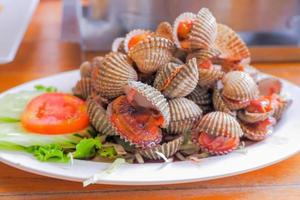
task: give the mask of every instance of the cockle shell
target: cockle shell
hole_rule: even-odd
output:
[[[236,116],[236,112],[229,109],[229,108],[223,100],[219,90],[216,85],[213,91],[213,95],[212,99],[214,108],[217,112],[218,111],[224,112],[230,114],[230,115],[235,117]]]
[[[223,100],[223,101],[230,110],[235,111],[246,108],[250,103],[251,102],[247,100],[243,101],[244,100],[237,101],[233,101],[221,95]]]
[[[155,109],[161,113],[164,119],[164,122],[162,127],[166,127],[169,125],[170,119],[170,111],[167,100],[166,99],[161,93],[161,92],[149,85],[145,84],[141,82],[133,81],[129,81],[127,85],[124,88],[125,93],[128,94],[133,90],[136,92],[136,96],[135,100],[138,105],[143,107]]]
[[[189,60],[196,57],[198,66],[205,62],[209,61],[213,61],[215,59],[220,55],[220,51],[217,49],[212,47],[208,49],[201,49],[193,51],[188,54],[186,59]]]
[[[73,94],[77,96],[78,96],[83,99],[87,99],[91,94],[92,96],[93,90],[91,78],[85,77],[84,77],[82,78],[78,81],[73,89]]]
[[[192,49],[202,49],[202,48],[206,49],[212,46],[214,43],[217,36],[217,23],[215,18],[210,11],[206,8],[202,8],[197,14],[196,18],[193,23],[193,28],[192,28],[190,36],[191,44]]]
[[[241,110],[237,112],[237,117],[242,121],[248,123],[255,123],[261,121],[262,121],[273,115],[274,111],[275,110],[268,111],[270,112],[258,113],[253,113],[249,112],[246,110]]]
[[[197,85],[195,89],[187,96],[185,97],[190,100],[191,100],[199,106],[201,107],[202,106],[210,105],[212,102],[212,98],[210,93],[207,88],[203,88],[198,85]]]
[[[153,86],[160,91],[164,90],[176,76],[182,68],[183,67],[183,63],[181,64],[172,61],[161,67],[156,74],[155,81],[154,79]]]
[[[135,62],[140,72],[145,73],[153,73],[157,71],[160,67],[164,65],[170,61],[172,57],[172,53],[174,49],[174,43],[171,41],[165,38],[159,37],[154,37],[156,36],[152,37],[149,37],[141,41],[135,45],[129,50],[128,54],[131,59]]]
[[[112,125],[116,134],[120,136],[120,138],[127,142],[131,145],[135,146],[135,147],[144,149],[153,147],[157,145],[161,142],[162,138],[162,130],[158,127],[154,127],[157,128],[155,132],[149,132],[149,127],[148,130],[140,123],[136,120],[136,116],[131,114],[135,110],[140,106],[141,101],[145,102],[145,100],[142,100],[143,96],[139,96],[135,98],[136,102],[131,102],[128,100],[129,96],[121,95],[113,100],[107,107],[107,112],[108,118]],[[147,108],[152,109],[154,107],[149,107],[151,103],[148,102]],[[138,106],[134,105],[132,104],[135,103],[138,102]],[[114,110],[115,107],[120,110]],[[131,115],[131,119],[128,118],[130,114]],[[117,111],[117,113],[113,112]]]
[[[149,36],[153,34],[152,33],[150,30],[136,29],[134,29],[127,33],[124,39],[124,48],[126,53],[130,52],[129,51],[129,47],[128,46],[130,41],[134,36],[142,34],[149,34]]]
[[[157,160],[162,159],[156,152],[162,153],[166,158],[168,158],[174,155],[180,148],[184,140],[184,136],[180,136],[176,138],[175,139],[168,142],[166,142],[162,144],[160,144],[151,148],[145,149],[138,149],[138,153],[139,153],[145,158],[153,160]]]
[[[99,90],[100,95],[104,97],[110,98],[110,99],[121,95],[125,92],[123,92],[123,88],[126,84],[127,86],[128,81],[135,80],[137,80],[137,74],[133,67],[132,68],[131,63],[127,56],[124,54],[116,52],[112,52],[112,53],[107,54],[102,61],[101,64],[98,69],[98,74],[97,79],[95,84],[96,84]]]
[[[185,20],[192,20],[194,21],[196,17],[197,16],[193,13],[189,12],[185,12],[181,14],[175,19],[173,26],[173,38],[175,45],[179,48],[181,48],[181,44],[180,42],[177,34],[179,25],[180,23],[181,22]]]
[[[290,99],[285,99],[281,97],[279,97],[280,99],[280,104],[279,102],[276,106],[275,104],[273,117],[277,120],[279,120],[282,116],[285,110],[292,104],[292,100]]]
[[[208,69],[198,68],[199,74],[199,79],[198,84],[202,87],[208,87],[206,88],[214,87],[217,81],[221,79],[224,75],[224,71],[223,73],[221,70],[214,67],[213,69]]]
[[[183,66],[176,75],[170,82],[169,84],[162,92],[166,97],[171,98],[183,97],[187,95],[193,91],[197,85],[198,79],[198,68],[196,63],[196,59],[191,59],[184,65]]]
[[[217,27],[217,36],[215,41],[215,45],[217,48],[221,53],[220,58],[229,61],[237,62],[236,61],[248,60],[249,63],[250,61],[250,54],[249,50],[246,45],[238,35],[237,33],[227,26],[222,24],[218,24]]]
[[[98,83],[97,82],[99,78],[100,67],[102,62],[104,58],[105,57],[100,56],[96,56],[98,57],[93,58],[92,63],[92,70],[91,74],[92,82],[93,89],[97,92],[99,92],[101,89]]]
[[[280,94],[282,89],[282,83],[278,78],[272,77],[266,77],[268,78],[263,78],[258,81],[258,83],[257,83],[260,95],[262,95],[266,96],[271,95],[275,93],[276,94]]]
[[[81,78],[82,78],[86,77],[91,78],[92,70],[92,64],[88,61],[83,62],[80,66],[80,74]]]
[[[244,133],[244,137],[248,138],[249,140],[256,141],[260,141],[264,139],[270,134],[273,132],[273,129],[271,128],[264,130],[256,130],[255,128],[251,127],[251,124],[249,124],[241,122],[240,124],[242,129]]]
[[[112,51],[114,52],[118,52],[126,54],[125,47],[124,43],[125,39],[124,37],[119,37],[115,39],[114,40],[112,44]]]
[[[155,30],[155,35],[168,39],[171,41],[173,41],[172,28],[171,24],[168,22],[161,22],[157,27],[156,32]]]
[[[170,134],[183,134],[191,130],[195,123],[197,121],[201,118],[202,114],[202,110],[193,101],[189,100],[186,98],[177,98],[169,101],[170,115],[170,123],[166,131]]]
[[[222,91],[222,95],[227,98],[232,100],[236,100],[240,101],[245,100],[249,100],[257,98],[258,94],[258,90],[257,86],[255,82],[250,75],[244,72],[238,71],[231,71],[233,72],[229,72],[223,77],[222,81],[224,86]]]
[[[193,132],[204,132],[213,136],[236,137],[240,137],[243,136],[243,132],[240,126],[240,125],[235,118],[228,114],[223,112],[216,111],[207,114],[202,117],[196,125],[196,126],[193,130]]]
[[[111,135],[115,135],[115,132],[110,122],[106,113],[106,110],[102,107],[101,102],[100,103],[97,99],[97,97],[89,97],[87,100],[87,111],[89,116],[90,122],[97,131],[101,133],[99,134]]]

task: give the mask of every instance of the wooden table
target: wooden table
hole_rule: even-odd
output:
[[[146,200],[155,199],[246,199],[254,200],[261,199],[300,199],[300,153],[282,162],[266,168],[245,174],[217,180],[185,184],[156,186],[125,186],[93,185],[83,189],[82,184],[59,180],[45,177],[24,172],[8,166],[4,164],[0,164],[0,199],[10,200],[21,199],[83,199],[87,200],[98,199],[108,199],[125,200],[144,199]],[[60,1],[42,1],[27,32],[14,62],[0,66],[0,92],[14,86],[36,78],[52,74],[77,68],[81,61],[82,55],[80,48],[77,44],[64,43],[59,40],[60,36],[60,20],[61,10]],[[300,63],[268,63],[266,64],[255,64],[260,70],[286,79],[292,82],[300,85]]]

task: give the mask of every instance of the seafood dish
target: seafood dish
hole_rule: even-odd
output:
[[[73,159],[91,160],[97,162],[112,162],[120,158],[129,163],[164,162],[190,160],[196,161],[206,157],[224,155],[272,136],[276,125],[293,101],[282,94],[282,82],[274,77],[266,77],[252,66],[250,52],[245,43],[237,33],[226,25],[219,23],[207,8],[201,8],[198,13],[181,13],[172,24],[162,21],[155,30],[136,29],[113,41],[111,52],[80,64],[80,78],[74,86],[71,94],[62,93],[51,87],[38,86],[35,91],[6,96],[0,99],[0,149],[23,151],[33,154],[38,160],[45,162],[68,162]],[[19,133],[16,140],[11,138],[15,132]],[[5,113],[11,113],[8,117]]]

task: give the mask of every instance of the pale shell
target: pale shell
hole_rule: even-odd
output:
[[[139,149],[138,152],[139,153],[145,158],[147,158],[153,160],[158,160],[162,158],[155,152],[159,152],[163,154],[167,158],[168,158],[174,155],[180,148],[184,140],[183,136],[181,136],[171,141],[164,143],[160,145],[155,146],[151,148],[145,149]]]
[[[281,98],[281,102],[276,106],[275,105],[273,117],[277,120],[279,120],[282,116],[285,110],[292,104],[292,100],[290,99],[285,99]]]
[[[90,122],[97,131],[101,133],[99,134],[111,135],[115,135],[115,132],[110,122],[109,122],[107,114],[106,115],[106,110],[102,107],[101,102],[99,102],[95,99],[97,98],[93,98],[89,97],[87,101],[87,111],[89,116]]]
[[[195,88],[197,86],[198,78],[199,80],[198,73],[198,68],[196,63],[196,59],[190,59],[187,64],[183,66],[181,70],[179,71],[175,77],[166,88],[166,89],[161,92],[167,97],[172,98],[182,97],[186,96],[192,92]]]
[[[124,87],[124,90],[127,95],[132,89],[136,91],[138,93],[139,97],[140,98],[135,99],[137,104],[143,107],[152,108],[159,111],[162,115],[164,118],[164,123],[162,127],[166,127],[169,125],[170,119],[170,111],[167,100],[166,99],[161,93],[161,92],[149,85],[145,84],[141,82],[133,81],[129,81],[127,86]]]
[[[210,69],[208,69],[198,68],[199,74],[199,79],[198,83],[201,87],[205,87],[209,88],[214,87],[217,81],[221,79],[224,75],[224,72],[216,68]]]
[[[191,100],[199,106],[203,106],[210,105],[212,103],[212,99],[211,95],[208,90],[207,88],[203,88],[198,85],[197,85],[195,89],[187,96],[185,97],[190,100]]]
[[[236,61],[249,60],[250,63],[250,54],[249,50],[246,45],[238,35],[237,33],[227,26],[222,24],[218,24],[217,27],[217,36],[215,42],[215,46],[218,48],[221,53],[220,58],[225,60],[232,61]]]
[[[156,31],[155,32],[155,33],[157,36],[165,38],[170,40],[173,41],[172,27],[170,23],[168,22],[161,22],[157,27]]]
[[[93,90],[91,78],[85,77],[84,77],[82,78],[78,81],[73,89],[73,94],[77,96],[78,96],[83,99],[87,99],[91,94],[92,96]]]
[[[219,111],[227,113],[235,117],[236,116],[236,112],[233,111],[229,109],[229,107],[227,106],[223,100],[219,90],[217,87],[215,87],[213,92],[213,96],[212,98],[214,109],[217,111]]]
[[[166,64],[170,61],[172,57],[172,53],[174,49],[174,43],[171,41],[165,38],[159,37],[148,37],[135,45],[129,50],[128,54],[131,59],[135,62],[140,72],[145,73],[153,73],[157,71],[160,67]]]
[[[220,51],[218,49],[214,48],[211,48],[207,49],[202,49],[193,51],[188,54],[186,59],[189,60],[196,57],[198,66],[202,63],[208,60],[211,61],[212,61],[217,58],[220,54]]]
[[[266,130],[262,131],[256,130],[251,127],[250,126],[246,124],[241,122],[240,124],[242,129],[244,133],[244,137],[245,137],[250,140],[255,141],[260,141],[264,139],[270,134],[271,134],[273,130],[271,129]]]
[[[99,71],[102,62],[104,58],[105,57],[100,56],[96,56],[98,57],[93,58],[92,63],[92,71],[91,76],[92,80],[92,84],[95,91],[99,92],[101,89],[98,83],[97,82],[99,78],[100,73],[99,75],[100,69]]]
[[[242,101],[236,101],[236,102],[229,99],[223,96],[222,97],[223,101],[230,110],[234,111],[246,108],[250,103],[250,101],[246,100],[245,101],[241,100]]]
[[[174,42],[178,48],[181,48],[181,46],[177,33],[178,27],[181,21],[186,20],[188,19],[193,20],[197,17],[196,16],[194,13],[189,12],[185,12],[181,14],[175,19],[173,26],[173,36]]]
[[[223,112],[216,111],[207,114],[203,116],[197,124],[194,130],[192,131],[195,133],[204,132],[211,135],[215,136],[234,137],[239,137],[243,136],[243,132],[238,122],[235,118],[228,114]]]
[[[154,81],[153,86],[160,91],[164,90],[176,76],[182,68],[183,66],[183,64],[179,64],[174,62],[170,62],[163,66],[161,67],[156,74],[155,80]]]
[[[273,115],[274,111],[275,110],[268,111],[270,112],[260,113],[251,113],[246,110],[241,110],[237,112],[237,117],[242,121],[248,123],[255,123],[261,121],[262,121]]]
[[[112,51],[115,52],[120,52],[125,54],[126,53],[125,49],[125,45],[124,44],[125,38],[123,37],[119,37],[115,39],[114,40],[112,44]]]
[[[186,133],[192,129],[195,123],[196,122],[200,119],[202,115],[202,111],[197,104],[196,105],[193,101],[186,99],[188,98],[177,98],[169,101],[170,115],[170,122],[167,131],[170,134],[182,134]]]
[[[228,73],[223,77],[222,81],[224,86],[222,92],[223,96],[232,100],[251,100],[257,98],[259,92],[258,89],[257,85],[250,75],[244,72],[238,71],[233,71]]]
[[[88,61],[83,62],[80,66],[80,74],[81,78],[82,78],[86,77],[91,78],[92,68],[92,64]]]
[[[127,33],[124,39],[124,49],[127,54],[129,52],[129,48],[128,47],[129,43],[132,38],[133,37],[137,35],[144,34],[151,34],[151,31],[147,30],[139,29],[135,29],[133,30],[132,30],[128,33]]]
[[[123,94],[123,88],[128,82],[129,81],[138,79],[137,74],[133,67],[132,68],[131,63],[126,55],[121,53],[115,52],[106,55],[102,61],[100,67],[99,65],[98,79],[96,80],[96,84],[97,84],[99,88],[99,92],[101,96],[106,97],[111,99],[112,98],[119,96]]]
[[[216,39],[217,35],[217,23],[215,18],[210,11],[206,8],[202,8],[198,13],[193,23],[193,27],[191,31],[189,39],[190,39],[192,49],[203,49],[201,48],[207,49],[213,45]]]

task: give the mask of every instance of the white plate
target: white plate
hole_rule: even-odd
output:
[[[130,185],[146,185],[178,183],[207,180],[230,176],[243,173],[271,165],[289,157],[297,153],[300,149],[299,141],[300,141],[299,127],[300,97],[300,89],[296,86],[288,82],[284,81],[284,91],[290,93],[293,100],[292,105],[278,125],[276,126],[275,133],[265,140],[254,144],[246,148],[247,153],[234,152],[227,155],[207,158],[199,163],[194,163],[189,161],[170,163],[166,164],[162,163],[136,164],[124,164],[113,173],[109,174],[104,174],[99,183]],[[96,173],[107,168],[109,164],[86,161],[75,160],[74,165],[45,163],[37,161],[31,156],[27,154],[3,151],[0,151],[0,160],[5,163],[12,166],[23,170],[42,175],[62,179],[76,181],[82,181],[87,179]],[[79,71],[70,71],[53,76],[33,81],[22,85],[5,92],[6,93],[16,92],[22,90],[32,90],[34,85],[41,84],[48,86],[56,86],[62,91],[69,91],[79,78]]]
[[[0,0],[0,25],[1,23],[0,30],[0,64],[3,63],[11,62],[14,58],[20,43],[27,28],[30,21],[31,17],[34,12],[36,7],[38,4],[39,0]]]

